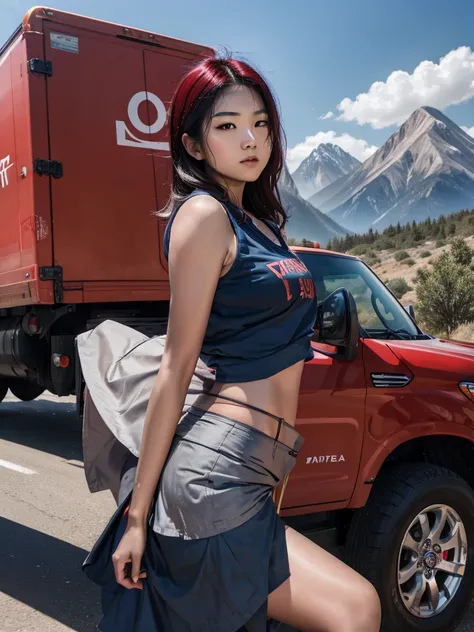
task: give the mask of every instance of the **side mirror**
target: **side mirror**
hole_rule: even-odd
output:
[[[409,306],[404,306],[404,308],[410,316],[414,322],[416,320],[415,316],[415,312],[414,308],[412,304],[407,305]]]
[[[338,353],[348,360],[352,360],[356,357],[358,348],[360,332],[356,303],[351,293],[345,288],[339,288],[331,293],[318,307],[318,311],[315,326],[319,333],[318,338],[320,342],[337,347]]]

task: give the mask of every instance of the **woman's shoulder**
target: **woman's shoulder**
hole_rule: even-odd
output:
[[[176,209],[180,211],[179,213],[180,221],[184,218],[194,223],[198,223],[204,220],[208,217],[214,218],[221,217],[225,217],[226,213],[226,208],[225,204],[217,199],[212,193],[200,189],[196,189],[183,200]]]
[[[179,205],[174,211],[169,220],[165,233],[165,255],[167,258],[169,249],[171,227],[173,224],[173,233],[177,232],[182,233],[185,239],[188,234],[190,239],[200,238],[204,234],[208,235],[211,234],[216,238],[228,236],[232,230],[228,223],[226,207],[215,197],[211,194],[202,190],[195,190],[184,200]]]

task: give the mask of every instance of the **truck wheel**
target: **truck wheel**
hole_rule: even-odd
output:
[[[8,384],[0,381],[0,402],[2,402],[6,395],[8,391]]]
[[[17,379],[9,380],[9,387],[11,392],[14,396],[22,401],[31,401],[37,398],[43,393],[45,389],[39,385],[35,383],[24,380]]]
[[[472,488],[454,472],[435,465],[414,463],[388,466],[376,481],[366,506],[355,514],[348,533],[347,548],[349,564],[375,585],[382,603],[383,618],[381,631],[387,632],[449,632],[455,629],[470,603],[474,581],[474,494]]]

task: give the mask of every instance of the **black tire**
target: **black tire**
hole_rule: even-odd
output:
[[[471,602],[474,580],[474,493],[471,487],[455,473],[442,467],[428,464],[409,463],[387,466],[376,481],[366,506],[355,514],[348,533],[347,550],[349,564],[375,586],[381,599],[383,615],[381,631],[386,632],[449,632],[454,630]],[[464,575],[450,603],[437,614],[427,618],[421,618],[411,613],[405,605],[400,594],[398,583],[398,557],[404,537],[413,520],[428,507],[437,504],[445,504],[455,510],[464,526],[467,537],[467,557]]]
[[[11,392],[14,396],[22,401],[31,401],[37,398],[43,393],[45,389],[39,385],[35,383],[24,380],[17,379],[13,379],[9,381],[9,387]]]
[[[6,382],[0,381],[0,402],[2,402],[6,395],[8,391],[8,385]]]

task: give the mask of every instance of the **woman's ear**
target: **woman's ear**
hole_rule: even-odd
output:
[[[195,140],[190,137],[187,133],[184,133],[182,137],[182,142],[188,154],[197,160],[203,160],[204,158],[199,143]]]

